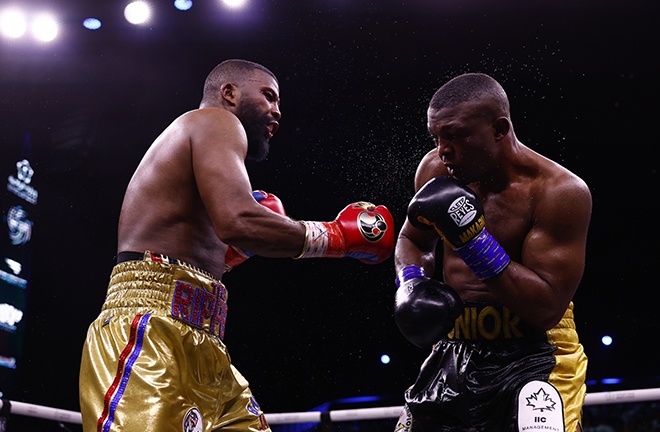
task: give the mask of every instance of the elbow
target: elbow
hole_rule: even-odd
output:
[[[542,313],[536,314],[532,317],[528,323],[534,327],[542,331],[547,331],[552,329],[556,327],[565,315],[566,308],[562,308],[564,309],[559,309],[550,311],[546,311],[546,313]]]
[[[238,246],[248,238],[250,233],[255,231],[250,215],[245,213],[238,212],[224,215],[222,221],[214,223],[214,227],[216,235],[223,243],[230,245]]]

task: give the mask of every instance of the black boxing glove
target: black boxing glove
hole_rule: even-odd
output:
[[[463,311],[462,301],[456,292],[449,286],[437,280],[428,278],[421,267],[411,265],[403,268],[396,280],[397,289],[395,299],[395,321],[400,331],[408,341],[421,348],[428,348],[444,337],[454,328],[456,319]]]
[[[434,228],[443,239],[464,261],[480,280],[485,280],[495,276],[504,270],[510,262],[508,254],[485,228],[485,218],[483,209],[481,204],[472,190],[451,177],[440,176],[429,181],[420,189],[410,202],[408,209],[408,221],[418,229],[427,229]]]

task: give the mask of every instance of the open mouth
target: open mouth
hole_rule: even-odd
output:
[[[272,121],[267,124],[268,139],[272,138],[279,128],[279,123],[274,121]]]

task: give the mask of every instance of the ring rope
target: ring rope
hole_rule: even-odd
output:
[[[320,423],[324,415],[333,422],[398,418],[404,406],[385,407],[336,410],[327,412],[314,411],[310,412],[297,412],[264,414],[269,424]],[[82,424],[82,417],[79,412],[71,411],[4,399],[0,399],[0,412],[9,412],[13,414],[33,417],[75,424]],[[618,391],[591,393],[585,396],[584,406],[653,401],[660,400],[660,388],[652,388],[650,389],[626,390]]]

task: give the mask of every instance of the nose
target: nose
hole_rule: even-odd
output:
[[[279,121],[281,118],[281,113],[279,105],[275,104],[274,104],[271,110],[271,113],[275,120]]]
[[[436,143],[436,147],[439,158],[444,162],[447,158],[453,151],[452,147],[451,146],[447,141],[440,139],[438,139]]]

